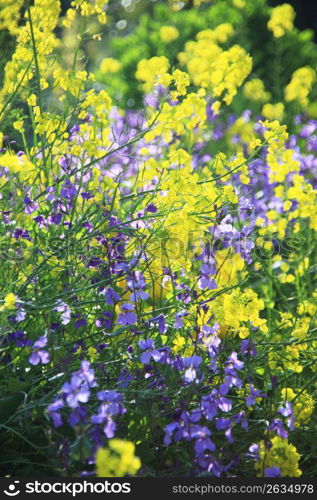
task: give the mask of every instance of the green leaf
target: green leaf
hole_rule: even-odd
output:
[[[23,393],[14,393],[0,399],[0,422],[2,423],[4,422],[12,415],[22,402],[24,397]]]

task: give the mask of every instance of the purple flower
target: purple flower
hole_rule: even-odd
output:
[[[216,420],[216,428],[219,430],[224,430],[228,428],[231,424],[231,422],[229,418],[220,418]]]
[[[108,390],[106,391],[102,390],[97,393],[97,397],[99,401],[118,402],[122,402],[123,398],[121,394],[114,390]]]
[[[175,314],[175,320],[174,327],[177,329],[181,329],[183,326],[183,317],[188,315],[189,313],[186,311],[180,311]]]
[[[84,327],[87,325],[87,320],[83,319],[85,318],[81,318],[77,320],[76,320],[74,324],[74,327],[77,329]]]
[[[249,448],[249,453],[245,455],[258,461],[260,458],[259,452],[260,450],[260,446],[257,444],[251,444]]]
[[[151,339],[146,339],[139,341],[139,347],[145,351],[141,354],[140,359],[141,363],[145,364],[149,364],[152,358],[156,362],[165,363],[169,363],[170,361],[169,355],[171,350],[167,347],[163,347],[158,349],[154,349],[154,341]]]
[[[103,311],[102,314],[102,316],[96,319],[95,324],[98,328],[111,329],[112,327],[112,313],[109,311]]]
[[[101,292],[105,295],[105,300],[107,305],[114,305],[115,303],[121,299],[120,295],[114,291],[112,287],[108,287],[105,291]]]
[[[15,317],[15,321],[18,322],[24,321],[25,317],[26,319],[26,314],[25,310],[21,307],[19,307],[16,313]]]
[[[146,286],[146,283],[144,278],[141,272],[137,271],[135,271],[127,282],[128,286],[132,291],[132,293],[130,297],[131,302],[135,303],[139,300],[147,300],[149,296],[149,294],[143,290]]]
[[[186,369],[184,373],[184,379],[187,383],[191,383],[192,382],[197,381],[197,369],[201,363],[203,359],[199,356],[195,355],[194,356],[185,358],[182,358],[183,364]]]
[[[132,294],[131,292],[130,298],[131,302],[136,302],[139,300],[146,300],[149,298],[149,294],[143,290],[139,289],[141,290],[134,290]]]
[[[71,310],[67,304],[61,300],[59,300],[58,299],[57,304],[53,309],[55,311],[63,313],[61,315],[62,324],[64,325],[66,325],[70,322],[71,316]]]
[[[92,415],[91,420],[92,424],[103,424],[103,430],[107,438],[111,438],[115,435],[116,425],[112,417],[121,415],[125,413],[126,411],[122,404],[123,398],[121,394],[116,391],[112,390],[106,391],[99,391],[97,394],[98,399],[103,402],[99,407],[97,415]]]
[[[162,363],[166,363],[170,362],[170,360],[169,355],[170,351],[168,347],[162,347],[164,348],[154,349],[148,349],[144,351],[140,357],[141,364],[142,363],[146,365],[150,363],[151,359],[156,362]]]
[[[240,412],[232,416],[233,421],[234,419],[235,424],[237,424],[239,423],[243,429],[247,430],[248,428],[248,422],[246,418],[245,413],[244,411],[240,411]]]
[[[199,426],[195,425],[197,426],[192,426],[190,434],[195,440],[195,445],[194,447],[196,455],[199,455],[205,452],[206,450],[213,451],[217,448],[216,447],[209,437],[211,434],[210,430],[206,427]]]
[[[164,444],[166,445],[170,445],[172,441],[172,437],[175,431],[180,428],[180,424],[176,422],[172,422],[172,423],[166,425],[164,429],[165,431]]]
[[[150,320],[150,324],[156,324],[160,333],[162,334],[166,333],[167,329],[165,322],[164,316],[165,315],[161,314],[155,317]]]
[[[249,355],[252,356],[256,356],[257,352],[256,350],[255,343],[250,341],[249,339],[243,339],[241,343],[241,349],[240,347],[241,353],[241,354],[245,356]]]
[[[133,325],[137,323],[137,317],[134,312],[131,312],[135,309],[133,305],[129,303],[124,303],[126,304],[121,305],[120,310],[122,311],[119,315],[117,321],[118,325]]]
[[[145,209],[147,212],[156,213],[158,209],[157,208],[154,204],[150,203],[146,206],[146,209]]]
[[[229,357],[227,362],[229,366],[231,366],[236,369],[239,370],[243,369],[244,363],[238,359],[237,354],[234,350]]]
[[[249,388],[250,393],[248,397],[247,395],[246,402],[247,406],[249,407],[255,404],[256,400],[256,398],[261,397],[266,397],[266,395],[260,392],[262,391],[255,389],[253,385],[250,385]]]
[[[207,420],[212,421],[215,416],[218,412],[218,405],[216,401],[211,395],[208,396],[203,396],[201,402],[201,408],[204,415]]]
[[[24,230],[20,228],[15,228],[12,234],[12,238],[13,237],[16,239],[21,239],[19,238],[31,240],[29,233],[27,230]]]
[[[25,207],[25,213],[29,215],[38,210],[39,204],[35,202],[30,199],[29,197],[25,197],[23,201],[24,202],[26,206]]]
[[[279,467],[271,466],[273,467],[267,467],[264,472],[264,476],[267,477],[280,477],[281,473],[281,471]]]
[[[292,415],[293,413],[293,411],[292,406],[290,402],[286,401],[285,406],[284,408],[283,406],[278,409],[278,413],[279,413],[285,417],[288,417]]]
[[[18,330],[14,332],[10,332],[8,335],[9,339],[15,342],[18,347],[30,346],[32,345],[32,341],[29,339],[27,337],[25,332]]]
[[[118,378],[117,382],[120,387],[124,388],[128,387],[129,383],[133,380],[134,380],[134,376],[130,374],[128,370],[127,369],[123,369]]]
[[[288,417],[286,422],[288,427],[290,430],[294,430],[294,425],[296,418],[293,411],[292,405],[290,402],[286,401],[285,404],[285,406],[278,409],[278,413],[285,417]]]
[[[143,340],[140,340],[138,344],[141,349],[145,350],[154,348],[154,341],[151,339],[147,339]]]
[[[202,413],[200,409],[196,409],[192,411],[189,416],[189,421],[193,423],[197,423],[201,419],[202,415]]]
[[[288,433],[283,427],[283,422],[279,419],[273,419],[272,423],[269,426],[269,430],[276,433],[278,436],[284,439],[287,439],[288,435]]]
[[[110,439],[114,437],[116,429],[116,423],[110,418],[109,418],[103,428],[105,434],[108,439]]]
[[[89,399],[90,395],[89,387],[86,381],[83,381],[82,377],[76,374],[73,374],[70,383],[64,383],[61,389],[62,393],[66,395],[66,401],[69,407],[76,408],[81,403],[87,403]]]
[[[223,397],[219,397],[218,400],[218,406],[220,410],[224,412],[228,412],[232,409],[232,405],[231,401],[227,398]]]
[[[94,387],[98,384],[95,381],[94,371],[90,366],[90,362],[86,361],[87,360],[82,360],[81,363],[81,367],[79,371],[75,373],[79,375],[80,375],[84,381],[86,381],[89,387]]]
[[[50,416],[53,422],[54,427],[58,427],[62,425],[63,424],[61,414],[60,416],[59,410],[60,410],[64,407],[64,403],[62,399],[57,399],[50,405],[49,405],[47,409]]]
[[[208,120],[213,123],[216,120],[217,116],[214,112],[212,108],[213,100],[210,101],[209,100],[206,106],[206,115]]]
[[[34,365],[34,366],[39,364],[40,363],[45,364],[49,363],[49,353],[46,351],[42,349],[47,343],[47,338],[43,336],[42,336],[35,342],[34,343],[32,348],[33,350],[31,355],[29,359],[30,364]]]
[[[235,440],[233,440],[232,431],[232,427],[231,420],[228,418],[218,418],[216,422],[216,428],[219,430],[225,430],[225,435],[229,442],[231,443]]]
[[[83,407],[76,407],[70,414],[68,420],[69,424],[73,427],[78,424],[82,422],[82,423],[86,423],[86,421],[87,409]]]
[[[206,289],[212,290],[217,288],[217,285],[213,277],[216,273],[216,268],[214,263],[210,264],[204,263],[202,263],[200,271],[201,275],[201,276],[198,282],[198,287],[203,290]]]
[[[68,180],[63,184],[61,191],[60,190],[60,195],[70,201],[71,200],[76,196],[77,192],[77,190],[75,186]]]

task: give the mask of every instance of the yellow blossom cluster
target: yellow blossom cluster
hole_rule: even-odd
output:
[[[270,20],[268,22],[268,30],[272,31],[275,38],[279,38],[283,36],[286,32],[290,32],[293,28],[293,24],[295,17],[295,12],[293,7],[289,4],[285,3],[272,9]]]
[[[308,218],[310,222],[310,227],[316,231],[317,231],[317,217],[316,208],[317,190],[313,189],[310,183],[306,182],[303,176],[298,174],[294,174],[292,181],[292,185],[286,192],[286,198],[289,200],[294,200],[298,203],[298,207],[292,212],[292,217]]]
[[[210,29],[204,30],[199,32],[196,37],[197,41],[208,41],[212,43],[220,43],[222,44],[228,41],[234,34],[234,30],[233,26],[229,23],[221,23],[212,30]]]
[[[237,154],[232,158],[227,160],[231,170],[233,170],[241,172],[240,180],[244,184],[248,184],[250,181],[248,174],[247,160],[243,153],[246,145],[248,153],[251,154],[257,145],[257,136],[254,130],[254,124],[249,120],[242,116],[241,116],[230,126],[226,132],[226,136],[228,148],[235,150]],[[241,141],[232,141],[233,137],[237,137],[241,138]],[[216,173],[226,173],[219,170]]]
[[[295,159],[295,150],[285,148],[285,143],[288,138],[288,134],[286,130],[286,126],[282,125],[276,120],[271,122],[267,121],[262,123],[265,128],[264,137],[268,145],[267,162],[270,168],[270,173],[269,178],[271,183],[277,182],[280,183],[284,182],[286,176],[290,173],[299,171],[300,165],[299,161]]]
[[[96,455],[96,464],[97,476],[102,477],[123,477],[127,475],[135,475],[141,466],[141,462],[139,458],[134,455],[135,450],[135,446],[132,442],[119,439],[111,439],[108,444],[109,448],[98,448]]]
[[[281,390],[281,398],[283,402],[287,401],[292,403],[293,412],[295,417],[295,427],[300,427],[304,423],[308,422],[313,412],[314,408],[314,401],[312,397],[304,390],[303,392],[302,390],[296,394],[293,389],[288,387]]]
[[[0,0],[0,30],[6,29],[14,36],[18,35],[19,28],[18,24],[21,16],[20,10],[24,3],[24,0]]]
[[[164,220],[164,230],[162,234],[160,244],[149,245],[148,250],[152,257],[151,267],[157,271],[170,264],[175,271],[182,268],[190,270],[192,264],[189,251],[191,246],[193,247],[202,239],[210,224],[210,219],[215,216],[217,203],[220,193],[213,183],[200,182],[206,172],[201,175],[193,172],[191,155],[185,150],[181,148],[171,149],[166,160],[159,162],[151,161],[147,163],[145,172],[147,181],[160,175],[160,190],[151,200],[165,217],[158,220],[151,229],[159,228]]]
[[[263,440],[259,443],[260,447],[259,451],[260,459],[255,465],[257,476],[264,476],[265,469],[269,467],[277,467],[280,469],[282,477],[299,477],[302,473],[299,467],[299,463],[300,455],[297,451],[296,447],[287,440],[275,435],[271,440],[271,446],[268,450]]]
[[[285,98],[287,102],[293,101],[297,101],[302,107],[306,107],[309,102],[308,96],[316,80],[316,71],[309,66],[305,66],[297,69],[292,75],[291,80],[284,90]]]
[[[172,42],[178,38],[179,36],[179,31],[173,26],[162,26],[159,32],[160,38],[164,43],[168,43]]]
[[[114,73],[118,72],[121,68],[121,63],[117,59],[111,58],[103,58],[100,64],[100,68],[99,68],[101,73]]]
[[[73,0],[71,3],[71,7],[67,10],[65,19],[63,20],[63,24],[66,28],[70,28],[76,16],[76,13],[79,12],[79,16],[88,17],[96,15],[99,23],[104,24],[107,22],[107,16],[105,11],[105,7],[108,3],[109,0]]]
[[[270,94],[265,88],[264,82],[261,79],[257,78],[253,78],[245,83],[243,87],[243,92],[245,96],[249,99],[253,101],[265,102],[269,100],[271,96]]]
[[[156,83],[164,86],[165,87],[169,87],[172,83],[177,90],[170,92],[170,97],[173,101],[177,101],[180,96],[184,96],[187,92],[187,88],[190,84],[190,79],[188,74],[178,69],[175,69],[172,74],[165,73],[157,77]]]
[[[142,87],[145,92],[151,91],[159,76],[165,74],[168,70],[170,66],[168,59],[164,56],[156,56],[149,59],[143,59],[138,62],[136,74],[135,75],[137,79],[143,82]]]
[[[7,98],[17,89],[21,92],[26,87],[28,82],[34,78],[38,80],[39,91],[48,87],[47,78],[52,71],[52,63],[49,64],[48,57],[59,44],[58,37],[53,33],[59,19],[60,9],[60,2],[57,0],[35,0],[33,5],[25,11],[25,18],[31,20],[16,31],[16,46],[15,51],[11,59],[5,66],[3,85],[0,91],[0,106],[3,105]]]
[[[215,30],[206,30],[197,34],[196,41],[190,41],[185,44],[185,50],[177,55],[181,64],[186,66],[188,72],[194,84],[198,86],[207,89],[215,100],[212,107],[216,114],[219,110],[222,101],[229,105],[237,92],[238,87],[240,87],[252,69],[252,59],[243,48],[238,45],[234,45],[227,50],[223,50],[218,44],[226,40],[233,32],[231,25],[221,25]]]
[[[0,167],[4,167],[8,169],[11,173],[15,174],[19,177],[21,181],[27,181],[31,183],[33,182],[36,175],[36,168],[27,157],[26,155],[22,155],[18,156],[17,154],[13,153],[7,151],[0,156]]]
[[[62,101],[65,97],[65,94],[68,92],[77,98],[81,97],[81,92],[84,88],[85,84],[89,81],[93,81],[95,77],[91,74],[89,74],[85,71],[80,71],[64,70],[61,68],[57,68],[54,72],[53,76],[55,85],[58,90],[58,93],[62,95]]]
[[[260,318],[260,311],[264,309],[264,301],[258,298],[257,294],[252,289],[245,289],[243,290],[238,287],[230,292],[220,295],[213,301],[210,307],[210,312],[215,315],[215,319],[221,326],[221,334],[227,334],[229,333],[234,335],[239,334],[240,338],[246,338],[250,332],[250,326],[257,327],[265,334],[268,330],[265,319]]]
[[[0,311],[5,310],[3,309],[13,310],[16,308],[16,304],[17,298],[13,293],[10,293],[6,295],[4,299],[4,304],[0,307]]]
[[[276,342],[277,346],[281,343],[275,350],[270,351],[268,356],[270,368],[277,372],[282,372],[289,371],[297,373],[302,373],[304,361],[312,355],[308,349],[308,343],[306,342],[312,322],[312,317],[305,315],[305,311],[303,307],[299,307],[302,313],[302,316],[295,316],[288,312],[280,312],[280,319],[277,332],[272,337],[272,341]],[[309,307],[310,312],[314,312],[314,307],[309,306],[310,301],[305,301],[306,309]],[[286,345],[282,344],[285,336],[286,331],[289,339]],[[286,275],[287,269],[282,265],[285,275],[293,277],[292,273]],[[294,280],[287,279],[281,282],[292,283]]]
[[[204,89],[202,89],[196,93],[194,92],[187,94],[179,105],[175,106],[167,102],[163,104],[159,114],[153,112],[153,113],[148,123],[149,126],[157,115],[154,125],[145,137],[148,142],[153,141],[156,137],[161,136],[166,142],[170,142],[172,139],[174,134],[181,135],[187,133],[188,135],[196,129],[203,129],[206,122],[206,108],[205,93]]]
[[[276,120],[280,122],[282,121],[284,115],[285,107],[283,103],[279,102],[274,104],[270,103],[265,103],[263,107],[262,108],[262,115],[267,119],[271,121]]]

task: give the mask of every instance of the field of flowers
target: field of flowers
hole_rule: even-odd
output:
[[[249,477],[317,477],[316,423],[317,371],[317,278],[316,271],[317,199],[317,51],[311,31],[294,28],[295,11],[288,3],[272,8],[266,0],[161,1],[139,0],[0,0],[0,184],[1,188],[0,335],[0,470],[2,476],[36,476]]]

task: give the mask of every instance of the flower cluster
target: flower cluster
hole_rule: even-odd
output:
[[[315,94],[315,66],[301,60],[290,79],[288,71],[276,96],[265,71],[258,72],[258,58],[241,34],[242,19],[257,12],[259,1],[226,0],[207,2],[172,2],[181,9],[170,10],[162,4],[156,12],[161,13],[148,32],[146,15],[120,39],[114,34],[125,29],[115,1],[73,1],[63,16],[60,0],[36,0],[25,8],[8,0],[0,11],[0,29],[6,29],[14,41],[12,57],[8,54],[0,96],[1,111],[0,158],[1,314],[0,353],[3,399],[0,403],[4,445],[13,450],[5,466],[7,475],[26,473],[30,463],[64,475],[151,476],[163,475],[252,476],[297,476],[316,470],[311,462],[311,432],[316,404],[316,272],[317,126],[309,99]],[[276,39],[293,30],[293,10],[288,4],[273,9],[268,26]],[[110,46],[87,64],[104,31]],[[125,57],[117,57],[114,45],[129,44]],[[16,457],[22,427],[25,431],[19,464]],[[41,437],[41,445],[34,444],[37,431]]]
[[[101,477],[122,477],[126,475],[133,475],[140,469],[141,463],[139,458],[134,455],[135,447],[133,443],[127,441],[116,439],[111,439],[109,442],[109,449],[99,448],[96,457],[97,475]]]
[[[293,22],[295,18],[295,12],[293,8],[290,4],[284,4],[276,7],[272,10],[270,19],[268,23],[268,29],[273,32],[274,37],[279,38],[283,36],[286,33],[291,31],[293,27]]]

